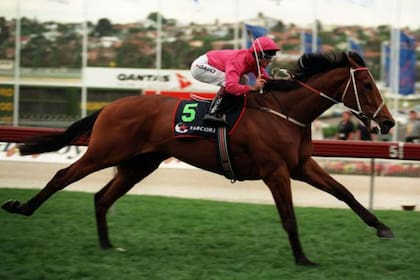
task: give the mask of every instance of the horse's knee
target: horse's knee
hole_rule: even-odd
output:
[[[59,178],[64,177],[69,169],[70,168],[65,168],[63,169],[62,169],[56,172],[55,176],[53,177]]]

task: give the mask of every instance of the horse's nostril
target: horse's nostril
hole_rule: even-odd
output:
[[[384,126],[388,128],[392,128],[395,124],[395,122],[390,120],[385,120],[382,122],[383,126]]]

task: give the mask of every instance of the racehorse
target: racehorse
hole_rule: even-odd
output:
[[[391,229],[359,203],[349,191],[324,171],[312,158],[311,122],[336,103],[342,103],[373,132],[387,133],[394,125],[394,120],[388,110],[371,74],[362,58],[355,53],[331,53],[307,54],[300,57],[295,70],[291,71],[290,79],[274,79],[266,84],[263,94],[254,93],[246,94],[247,106],[235,131],[230,137],[231,160],[239,180],[263,180],[271,191],[284,228],[288,235],[296,264],[309,266],[316,265],[305,256],[299,238],[297,224],[293,207],[291,188],[291,179],[301,180],[342,200],[368,225],[376,229],[377,236],[383,238],[394,238]],[[25,203],[10,199],[1,206],[7,211],[29,216],[56,192],[94,172],[112,166],[117,166],[117,172],[112,180],[96,193],[94,197],[97,228],[101,249],[113,248],[108,235],[106,214],[111,205],[137,183],[157,169],[161,162],[170,157],[175,157],[185,162],[205,170],[222,174],[216,155],[217,149],[215,141],[210,139],[182,140],[173,138],[172,122],[173,112],[179,99],[167,96],[156,95],[127,97],[114,101],[97,112],[72,124],[65,131],[29,140],[19,147],[22,155],[53,151],[70,144],[83,134],[90,137],[87,151],[81,158],[66,168],[59,170],[42,190]]]

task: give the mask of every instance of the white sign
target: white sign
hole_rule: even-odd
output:
[[[136,89],[153,89],[169,91],[200,92],[217,92],[218,87],[216,86],[200,82],[194,79],[188,70],[167,70],[124,68],[114,68],[88,67],[86,70],[86,86],[90,88],[113,88]]]

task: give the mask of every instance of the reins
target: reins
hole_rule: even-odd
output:
[[[270,113],[282,118],[292,123],[301,127],[307,127],[307,124],[305,124],[293,118],[279,112],[269,108],[265,107],[259,107],[258,109],[262,111]]]
[[[378,107],[372,117],[368,117],[363,111],[362,107],[360,103],[359,94],[357,87],[355,76],[355,72],[360,71],[367,71],[373,82],[374,82],[374,79],[367,67],[361,67],[353,68],[349,67],[349,77],[342,95],[341,100],[337,100],[305,83],[297,79],[290,73],[286,70],[282,69],[275,69],[282,73],[287,75],[290,80],[294,81],[311,92],[315,93],[324,98],[336,104],[343,103],[344,107],[360,118],[366,118],[369,122],[375,118],[378,114],[385,104],[383,96],[381,95],[382,103]],[[265,107],[260,107],[259,110],[273,114],[301,127],[307,127],[308,125],[301,122],[293,118],[279,112],[275,110]],[[353,92],[355,96],[357,107],[357,109],[352,108],[344,104],[344,99],[351,84],[353,87]]]

